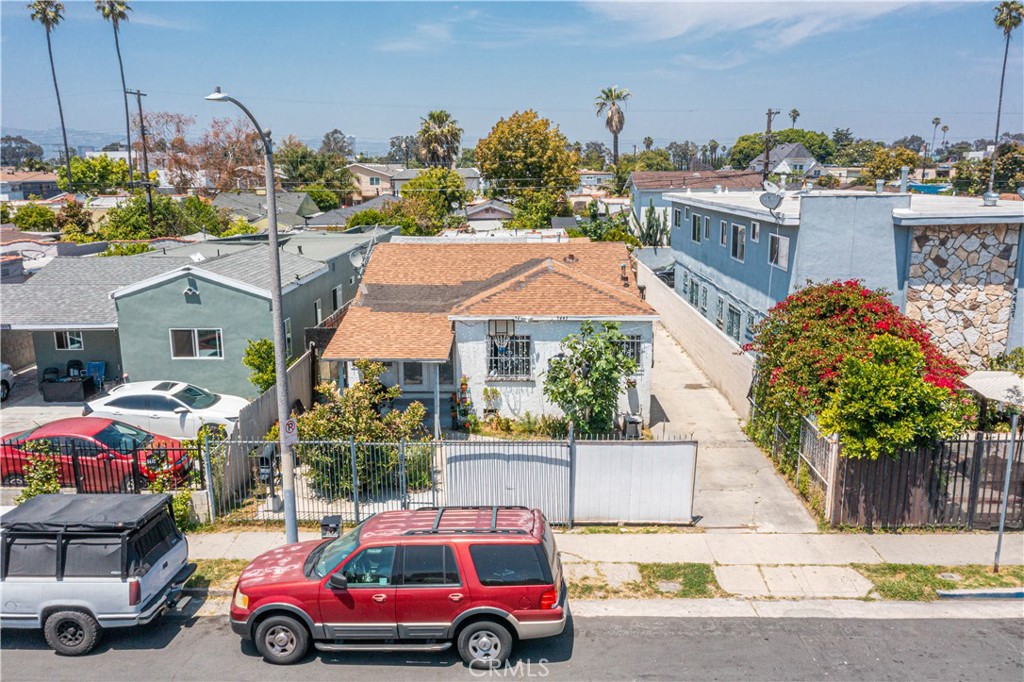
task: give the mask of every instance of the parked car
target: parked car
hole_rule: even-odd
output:
[[[172,483],[180,483],[186,480],[193,466],[193,459],[179,441],[147,432],[128,424],[109,419],[92,417],[78,417],[57,420],[37,428],[4,436],[0,443],[0,478],[4,485],[24,485],[27,481],[25,466],[32,454],[48,454],[58,459],[60,485],[78,488],[79,492],[133,492],[139,484],[144,487],[162,472],[168,472]],[[133,469],[132,457],[137,457],[137,478]]]
[[[0,363],[0,402],[5,402],[8,398],[11,390],[15,383],[15,376],[11,366],[7,363]]]
[[[200,427],[205,424],[217,424],[225,426],[229,432],[234,428],[241,410],[249,401],[242,397],[216,394],[200,387],[185,383],[172,381],[148,381],[122,384],[114,387],[106,394],[88,403],[83,410],[83,415],[100,416],[128,423],[153,433],[183,439],[196,439]]]
[[[506,661],[516,641],[559,635],[564,629],[567,611],[566,590],[552,532],[540,510],[517,507],[448,507],[378,513],[336,539],[312,541],[283,546],[257,557],[239,576],[230,609],[232,629],[244,639],[251,639],[267,662],[286,665],[303,659],[311,643],[320,651],[443,651],[455,644],[462,659],[474,667],[496,668]]]
[[[197,566],[188,562],[188,543],[174,523],[171,495],[38,495],[0,516],[0,546],[4,549],[0,572],[3,598],[0,602],[0,629],[42,629],[47,643],[61,655],[82,655],[94,648],[104,629],[145,625],[177,603],[183,586]]]

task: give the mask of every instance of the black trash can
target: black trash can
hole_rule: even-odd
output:
[[[624,421],[625,423],[624,434],[627,439],[637,439],[641,438],[642,418],[636,415],[627,415]]]

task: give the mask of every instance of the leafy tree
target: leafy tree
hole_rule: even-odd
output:
[[[29,231],[53,231],[55,223],[55,214],[48,208],[32,202],[31,202],[19,207],[13,218],[13,222],[19,229]]]
[[[643,144],[645,151],[651,151],[654,143],[653,138],[649,136],[645,136],[643,139]]]
[[[850,128],[840,128],[836,127],[831,136],[834,147],[837,153],[842,149],[854,142],[854,137],[851,132]]]
[[[111,242],[105,251],[99,254],[100,257],[131,256],[150,252],[154,250],[147,242]]]
[[[862,166],[870,161],[874,158],[876,151],[886,148],[884,144],[868,140],[858,140],[849,144],[845,145],[837,151],[833,158],[833,162],[840,166]]]
[[[878,179],[889,181],[900,177],[901,167],[906,166],[912,169],[918,166],[921,158],[911,150],[900,147],[890,149],[880,148],[876,150],[871,160],[864,165],[861,177],[865,182],[871,183]]]
[[[389,151],[384,160],[385,163],[396,164],[402,164],[410,168],[414,164],[416,155],[417,143],[416,136],[412,135],[392,136],[389,141]]]
[[[235,119],[223,118],[213,119],[195,149],[200,165],[207,173],[216,190],[233,190],[256,187],[264,187],[264,166],[263,147],[258,134],[248,119],[239,117]]]
[[[571,215],[571,209],[561,195],[545,190],[524,190],[513,203],[514,212],[513,216],[507,223],[507,228],[527,231],[548,228],[552,217]]]
[[[15,504],[21,504],[35,496],[43,494],[60,494],[60,485],[61,479],[58,452],[49,440],[42,439],[28,442],[24,448],[30,452],[24,467],[24,477],[26,486],[15,499]]]
[[[191,129],[195,122],[195,117],[173,112],[156,112],[145,112],[144,118],[146,133],[146,151],[151,162],[157,167],[164,169],[169,183],[177,193],[184,193],[193,188],[197,181],[200,168],[200,150],[196,143],[191,142]],[[137,155],[141,154],[142,148],[141,128],[139,119],[136,115],[132,120],[132,127],[136,135],[136,142],[133,146]]]
[[[114,160],[104,154],[99,156],[90,158],[74,157],[70,164],[72,184],[68,184],[66,168],[62,167],[57,169],[57,186],[64,191],[71,191],[70,187],[74,186],[77,190],[94,194],[111,194],[130,187],[130,174],[128,164],[122,159]]]
[[[122,152],[129,151],[129,147],[124,143],[119,141],[115,141],[107,144],[103,146],[100,150],[102,152]],[[147,123],[147,133],[148,131],[148,121]]]
[[[115,40],[115,48],[119,67],[124,107],[127,145],[131,147],[131,119],[129,111],[128,97],[122,57],[119,42],[119,29],[121,21],[128,21],[128,12],[133,11],[128,3],[120,0],[95,0],[96,10],[102,15],[104,19],[111,22]],[[132,170],[129,163],[129,172],[131,180]]]
[[[1018,0],[1004,0],[994,8],[995,14],[994,22],[1003,32],[1005,39],[1004,57],[1002,66],[995,132],[994,140],[998,142],[1000,138],[999,132],[1008,53],[1012,33],[1024,20],[1024,5]],[[988,186],[989,193],[994,191],[997,168],[995,164],[990,164],[990,172]],[[994,155],[999,156],[998,144]]]
[[[336,128],[324,134],[318,153],[325,154],[337,157],[350,158],[353,156],[353,149],[348,139],[341,130]]]
[[[417,137],[417,144],[420,158],[429,166],[441,166],[449,168],[453,167],[460,148],[463,129],[458,126],[458,122],[447,111],[441,110],[429,111],[426,117],[421,119],[421,124]]]
[[[21,136],[3,136],[0,140],[0,165],[19,167],[27,160],[32,159],[41,160],[43,156],[43,151],[42,147]]]
[[[890,146],[892,148],[902,147],[917,152],[925,145],[924,137],[914,134],[913,135],[905,136],[894,141]]]
[[[249,223],[242,217],[238,217],[230,222],[227,228],[220,235],[221,238],[240,235],[253,234],[257,233],[259,228]]]
[[[411,199],[417,200],[413,204],[418,210],[426,223],[425,228],[433,233],[437,233],[443,227],[444,219],[453,209],[462,208],[472,197],[472,193],[466,190],[464,181],[457,172],[441,167],[433,167],[425,170],[402,186],[401,193],[404,204]],[[406,213],[411,214],[407,207]]]
[[[329,211],[337,208],[340,204],[337,194],[321,186],[314,185],[300,187],[299,191],[307,193],[317,206],[320,211]]]
[[[462,147],[459,163],[459,167],[473,167],[476,163],[476,147]]]
[[[92,225],[91,213],[80,203],[70,198],[56,215],[54,221],[54,227],[62,233],[61,241],[75,242],[79,243],[93,240],[90,232]]]
[[[596,141],[591,141],[583,145],[580,161],[581,168],[600,171],[605,169],[610,152],[604,144]]]
[[[216,236],[221,235],[228,227],[230,220],[227,211],[218,208],[197,196],[188,196],[180,204],[181,225],[185,233],[202,232]]]
[[[651,199],[648,206],[645,210],[644,219],[639,228],[637,236],[642,246],[661,246],[667,241],[668,233],[668,227],[664,213],[658,210],[654,206],[653,199]]]
[[[597,116],[605,115],[605,125],[613,137],[612,163],[617,165],[619,161],[619,148],[618,139],[625,122],[624,114],[619,106],[620,102],[624,102],[631,97],[631,93],[626,89],[621,89],[616,86],[612,86],[603,89],[594,102]]]
[[[672,164],[673,170],[689,170],[691,165],[691,161],[696,155],[697,151],[695,143],[687,141],[681,143],[673,141],[667,145],[666,149],[669,153]]]
[[[883,455],[896,459],[900,450],[954,436],[963,430],[966,416],[973,401],[965,395],[953,397],[948,389],[928,381],[925,375],[927,361],[917,343],[888,334],[879,334],[868,341],[866,355],[845,357],[840,370],[842,380],[826,407],[818,414],[818,422],[824,432],[839,435],[845,457],[875,459]]]
[[[741,170],[745,170],[753,159],[764,153],[764,138],[763,133],[752,133],[739,136],[733,144],[730,151],[729,162],[734,169]]]
[[[348,227],[367,225],[397,226],[401,227],[401,234],[407,236],[418,236],[420,228],[416,219],[406,214],[403,209],[404,200],[403,201],[387,202],[379,209],[368,209],[354,213],[347,222]]]
[[[576,228],[568,231],[568,236],[573,238],[584,237],[596,242],[622,242],[631,247],[637,247],[641,245],[639,240],[630,229],[626,221],[626,213],[622,212],[613,216],[598,216],[596,203],[591,202],[591,210],[589,218],[579,223]]]
[[[996,192],[1014,192],[1016,188],[1024,186],[1024,144],[1002,144],[996,160],[995,181],[993,186]],[[991,174],[992,162],[991,157],[979,161],[965,160],[958,161],[955,166],[956,170],[952,183],[955,190],[962,194],[979,195],[987,189],[987,183]]]
[[[530,190],[539,190],[555,194],[560,194],[575,188],[578,182],[578,156],[569,150],[565,136],[546,119],[540,117],[531,109],[499,120],[485,137],[478,142],[476,154],[482,175],[491,182],[491,195],[516,200]]]
[[[266,338],[256,340],[248,340],[243,355],[242,364],[251,370],[249,377],[250,382],[254,385],[261,394],[276,384],[276,373],[273,341]]]
[[[192,231],[183,228],[179,208],[171,197],[157,194],[153,196],[153,204],[154,224],[151,232],[148,220],[147,200],[144,194],[138,192],[130,200],[112,209],[100,220],[97,231],[99,237],[104,240],[115,241],[145,240],[168,236],[179,236]]]
[[[275,156],[275,165],[284,177],[284,184],[290,187],[299,187],[305,185],[320,187],[334,192],[339,202],[355,190],[354,177],[345,165],[345,157],[336,154],[315,152],[292,136],[284,140]]]
[[[0,224],[6,224],[11,222],[12,214],[9,208],[8,203],[4,202],[0,204]]]
[[[794,128],[780,130],[773,133],[771,148],[783,143],[798,143],[804,145],[815,159],[821,163],[831,163],[835,150],[835,146],[831,138],[826,133]],[[764,133],[751,133],[739,137],[731,148],[729,162],[735,170],[746,169],[755,158],[764,154]]]
[[[624,380],[638,369],[636,363],[625,350],[626,337],[620,330],[618,322],[601,322],[598,330],[590,320],[581,323],[579,333],[566,336],[560,343],[562,353],[550,361],[544,384],[544,394],[566,414],[583,433],[601,433],[611,431],[619,397],[624,388]]]
[[[53,0],[36,0],[27,6],[32,10],[31,17],[32,21],[37,21],[45,27],[47,46],[51,71],[57,102],[63,142],[64,158],[68,177],[73,178],[70,165],[71,157],[68,144],[61,99],[56,74],[52,49],[51,33],[64,18],[64,4]]]
[[[801,115],[798,109],[794,108],[790,110],[788,115],[791,120],[791,128],[795,128],[795,124],[797,120]]]

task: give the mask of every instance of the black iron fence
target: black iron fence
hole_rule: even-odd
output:
[[[54,482],[62,488],[72,488],[79,493],[127,493],[156,490],[202,489],[206,484],[199,447],[146,446],[114,449],[80,438],[55,437],[26,442],[0,441],[0,484],[4,487],[24,487],[34,480],[38,482]]]

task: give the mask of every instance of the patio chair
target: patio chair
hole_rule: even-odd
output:
[[[68,361],[66,365],[66,376],[77,376],[84,373],[84,366],[81,360],[74,359]]]
[[[91,361],[86,364],[86,375],[92,377],[97,390],[102,390],[105,380],[105,361]]]
[[[42,381],[56,381],[60,376],[59,369],[56,367],[47,367],[43,372]]]

